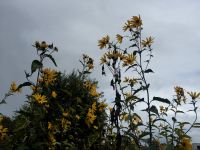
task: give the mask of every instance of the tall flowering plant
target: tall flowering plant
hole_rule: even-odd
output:
[[[112,77],[110,81],[110,85],[115,93],[114,102],[113,100],[114,105],[110,109],[110,121],[109,134],[111,135],[114,145],[116,145],[116,149],[121,149],[125,147],[136,149],[160,149],[162,146],[159,140],[165,137],[168,148],[172,148],[172,149],[186,141],[191,145],[190,138],[187,134],[192,127],[197,127],[198,123],[196,123],[197,119],[197,110],[198,108],[194,99],[199,98],[200,93],[188,93],[193,99],[190,104],[194,105],[194,109],[189,111],[194,111],[195,115],[195,120],[193,123],[185,122],[177,122],[177,113],[183,113],[176,108],[185,100],[182,88],[178,87],[175,88],[176,98],[171,101],[165,98],[157,97],[155,96],[151,99],[150,92],[150,84],[147,79],[148,75],[153,72],[149,65],[153,55],[152,45],[155,39],[151,36],[144,38],[142,37],[143,23],[140,16],[134,16],[127,21],[123,27],[123,31],[127,34],[123,35],[117,34],[115,41],[112,41],[108,35],[98,41],[98,45],[101,50],[106,48],[106,51],[99,60],[102,67],[102,75],[106,75],[107,71],[111,73]],[[167,110],[173,111],[175,115],[170,122],[167,114]],[[144,109],[139,109],[143,112],[147,112],[142,115],[136,111],[139,102]],[[189,130],[185,131],[181,127],[186,124],[190,124]],[[160,104],[160,113],[158,108],[160,103],[164,103],[166,108]],[[165,126],[160,127],[159,123],[163,122]],[[177,128],[176,125],[180,125]],[[138,95],[143,95],[142,97]]]

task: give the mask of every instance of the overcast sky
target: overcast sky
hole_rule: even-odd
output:
[[[36,58],[35,49],[31,46],[36,40],[41,41],[53,42],[59,48],[59,52],[54,56],[58,65],[57,69],[69,73],[75,68],[80,68],[79,60],[83,52],[98,60],[101,53],[97,46],[100,38],[108,34],[113,40],[117,33],[122,34],[122,27],[124,23],[134,15],[140,15],[142,17],[144,26],[143,35],[152,36],[156,39],[153,46],[154,52],[154,56],[151,66],[155,73],[150,75],[151,89],[152,95],[165,97],[171,99],[173,94],[174,86],[179,85],[188,90],[200,91],[199,85],[200,83],[200,64],[199,60],[200,52],[200,1],[196,0],[169,0],[165,1],[159,0],[90,0],[41,0],[0,0],[0,67],[1,71],[0,76],[0,97],[3,97],[9,88],[11,81],[15,81],[18,83],[25,81],[24,70],[30,70],[31,61]],[[14,96],[7,99],[8,104],[0,106],[0,112],[7,115],[12,115],[14,110],[18,109],[22,105],[25,100],[24,96]],[[100,83],[100,90],[104,92],[107,99],[111,101],[113,97],[108,97],[111,92],[109,85],[109,78],[102,77],[98,61],[96,61],[96,67],[93,75]],[[193,133],[193,140],[199,142],[200,138],[197,139],[198,132]],[[23,95],[27,94],[24,91]]]

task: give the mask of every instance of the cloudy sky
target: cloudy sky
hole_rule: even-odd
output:
[[[140,14],[143,20],[144,27],[143,36],[151,35],[155,38],[155,42],[153,46],[154,52],[154,56],[151,66],[155,73],[150,75],[151,89],[152,95],[160,96],[168,98],[172,98],[174,85],[179,85],[190,91],[200,91],[200,64],[199,60],[200,52],[200,33],[199,29],[200,25],[200,2],[196,0],[191,1],[187,0],[170,0],[166,1],[156,0],[87,0],[44,0],[40,1],[32,0],[1,0],[0,5],[0,67],[1,71],[0,76],[0,97],[3,97],[9,88],[11,81],[15,81],[18,83],[25,81],[24,70],[30,70],[31,61],[36,57],[35,50],[31,45],[37,40],[42,41],[53,42],[59,48],[59,52],[54,56],[58,65],[57,69],[69,73],[75,68],[80,68],[80,64],[78,60],[81,58],[81,54],[85,53],[98,60],[101,53],[97,46],[97,42],[102,36],[109,35],[113,39],[117,33],[122,34],[122,25],[132,16]],[[18,109],[25,101],[25,91],[22,96],[15,96],[7,98],[7,105],[0,105],[0,112],[7,115],[12,115],[14,110]],[[101,91],[105,92],[105,97],[109,100],[113,99],[109,96],[111,92],[109,85],[109,78],[102,77],[100,68],[96,60],[96,66],[93,75],[100,83],[99,87]],[[200,141],[200,138],[197,138],[198,132],[192,132],[193,140],[197,142]]]

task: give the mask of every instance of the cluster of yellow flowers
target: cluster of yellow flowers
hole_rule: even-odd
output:
[[[141,16],[134,16],[129,20],[127,21],[123,27],[124,32],[128,30],[130,31],[134,28],[138,28],[142,26],[142,21],[140,17]]]
[[[44,82],[46,86],[51,85],[56,81],[57,72],[55,70],[48,68],[46,68],[42,70],[41,80],[40,78],[39,80],[40,82]]]
[[[96,118],[95,112],[96,110],[96,102],[93,103],[91,108],[89,108],[86,119],[85,121],[88,126],[92,125]]]
[[[122,53],[118,51],[111,50],[109,51],[103,55],[100,59],[100,65],[107,64],[108,64],[109,60],[112,60],[110,59],[117,61],[115,60],[119,60],[118,59],[123,61],[123,62],[122,66],[124,67],[129,65],[133,65],[134,64],[136,60],[136,56],[132,54],[122,54]]]
[[[58,48],[57,47],[53,47],[53,44],[48,45],[45,41],[42,41],[41,43],[37,41],[36,40],[35,45],[32,45],[35,47],[40,50],[44,50],[48,48],[51,49],[55,50],[53,51],[58,51]]]
[[[0,115],[0,141],[5,139],[7,135],[8,129],[9,128],[5,128],[2,124],[2,120],[3,122],[4,116],[2,115]]]

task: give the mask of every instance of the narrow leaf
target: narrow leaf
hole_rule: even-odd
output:
[[[159,115],[158,110],[156,107],[157,106],[152,105],[150,109],[150,111],[158,115]]]
[[[148,69],[143,72],[145,73],[155,73],[150,69]]]
[[[25,82],[21,84],[17,87],[17,90],[25,86],[31,86],[33,84],[29,82]]]
[[[153,100],[165,103],[170,104],[171,102],[167,99],[159,97],[153,97]]]

